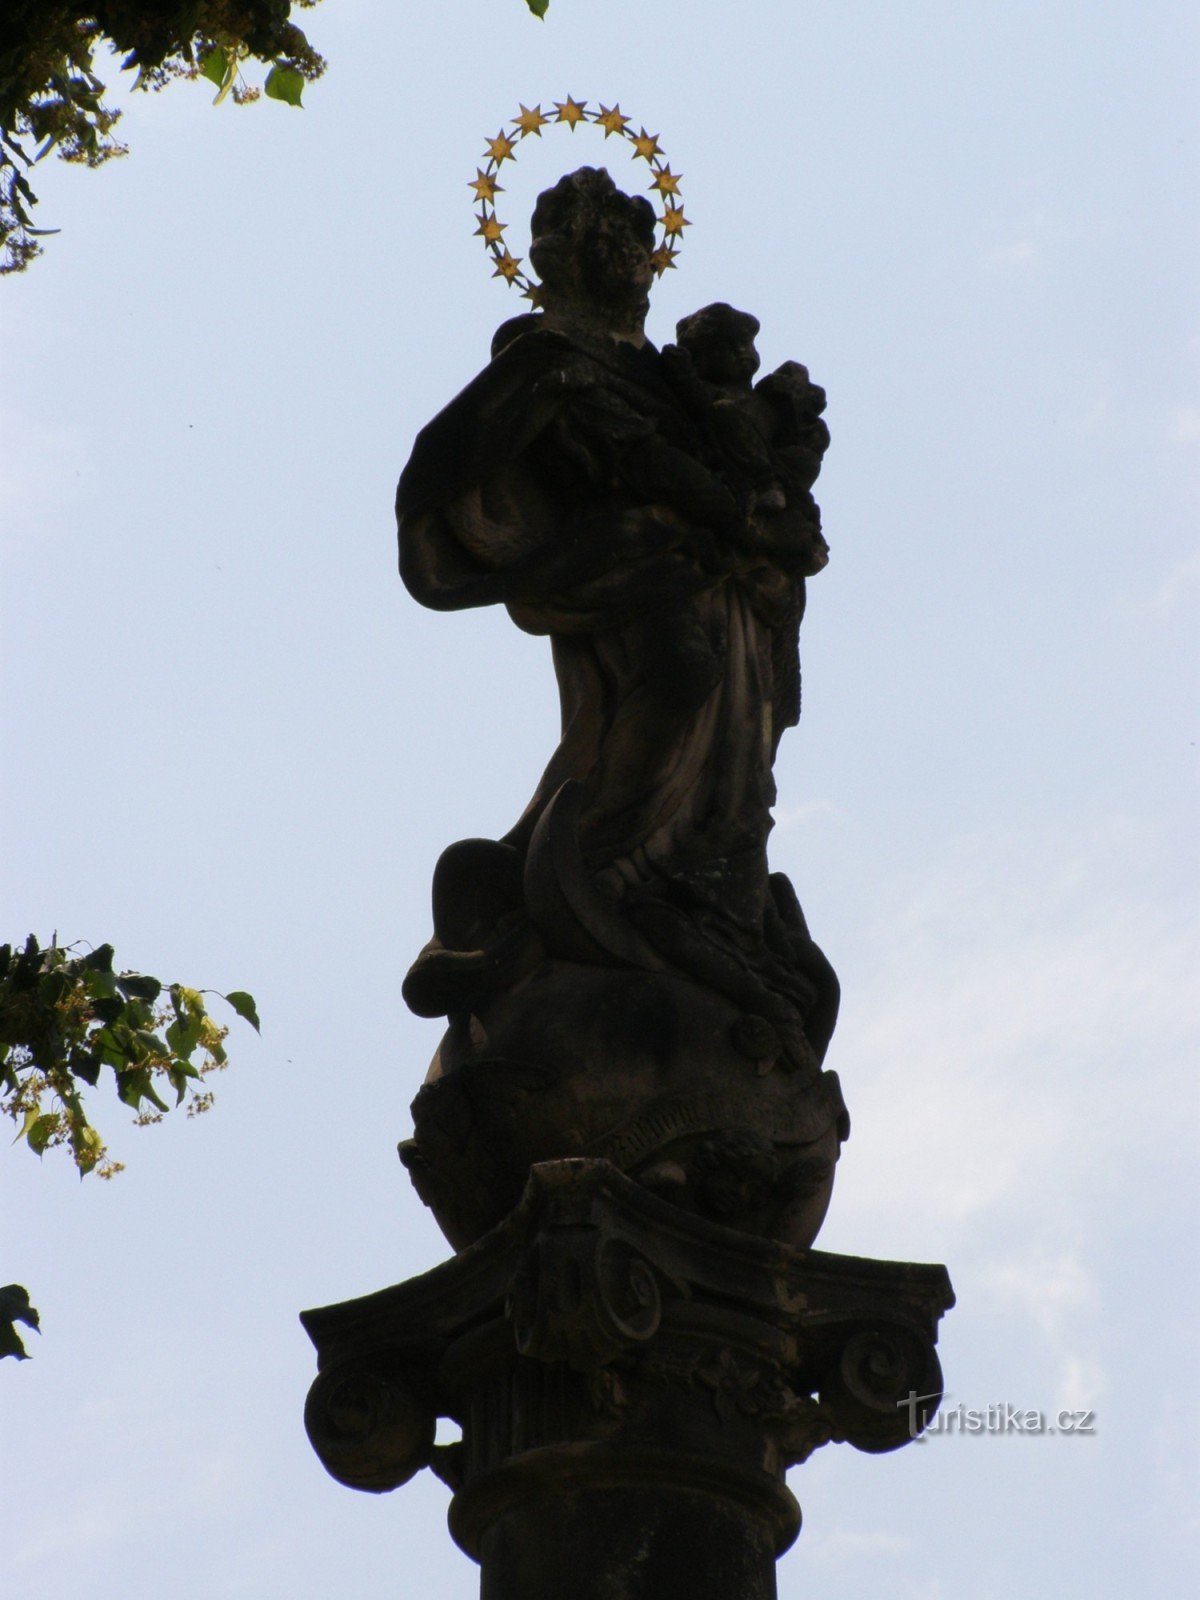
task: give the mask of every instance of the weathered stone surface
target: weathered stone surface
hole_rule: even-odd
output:
[[[608,1551],[606,1586],[579,1573],[579,1596],[650,1596],[653,1572],[673,1571],[678,1592],[725,1597],[773,1593],[772,1562],[799,1531],[799,1510],[783,1479],[786,1470],[829,1441],[845,1440],[868,1452],[895,1449],[911,1437],[909,1395],[919,1395],[918,1422],[931,1416],[942,1391],[935,1346],[938,1319],[954,1300],[944,1269],[795,1250],[700,1219],[658,1198],[602,1161],[569,1160],[535,1166],[523,1199],[503,1224],[454,1259],[407,1284],[302,1317],[321,1361],[305,1417],[315,1449],[334,1476],[356,1488],[393,1488],[428,1464],[454,1488],[450,1528],[460,1546],[485,1566],[484,1596],[550,1597],[569,1564],[570,1549]],[[451,1416],[462,1428],[461,1444],[433,1446],[434,1418]],[[729,1573],[744,1569],[745,1588],[728,1587]],[[613,1574],[626,1562],[626,1588]]]
[[[676,1491],[661,1483],[648,1493],[644,1487],[560,1490],[550,1495],[530,1494],[489,1527],[481,1540],[481,1600],[536,1600],[552,1596],[583,1600],[665,1600],[677,1596],[692,1600],[776,1600],[775,1547],[765,1522],[705,1492]]]
[[[501,1220],[518,1200],[532,1163],[572,1155],[601,1156],[689,1211],[804,1245],[814,1238],[829,1200],[834,1166],[848,1124],[836,1073],[790,1069],[769,1024],[740,1012],[728,999],[681,977],[572,963],[547,963],[483,1012],[487,1049],[455,1026],[443,1041],[435,1069],[413,1105],[416,1139],[400,1149],[421,1196],[432,1205],[451,1243],[461,1248]]]
[[[798,637],[807,581],[828,559],[812,489],[827,442],[823,392],[792,362],[755,385],[757,320],[718,303],[681,322],[678,344],[657,351],[643,335],[654,228],[649,206],[618,193],[606,173],[582,168],[540,198],[534,217],[532,258],[542,277],[542,309],[500,329],[492,362],[419,436],[398,490],[401,574],[416,599],[440,610],[503,603],[519,627],[551,638],[564,733],[524,814],[502,840],[463,840],[444,851],[433,878],[434,933],[404,983],[409,1006],[451,1024],[418,1101],[405,1163],[456,1248],[478,1237],[513,1205],[531,1161],[599,1150],[696,1211],[805,1246],[816,1237],[847,1125],[837,1083],[820,1072],[838,1008],[838,984],[785,877],[767,869],[774,759],[783,731],[800,716]],[[629,1124],[664,1133],[624,1158]],[[712,1123],[717,1083],[725,1108]]]

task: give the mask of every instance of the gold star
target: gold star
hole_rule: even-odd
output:
[[[614,133],[622,134],[630,119],[620,113],[619,104],[615,104],[613,108],[606,108],[601,104],[599,113],[594,118],[596,124],[605,128],[605,138]]]
[[[635,152],[635,157],[641,157],[652,163],[653,158],[662,154],[658,141],[658,136],[648,135],[643,127],[639,135],[631,139]]]
[[[511,156],[516,144],[515,140],[507,138],[502,130],[495,138],[487,142],[486,154],[498,165]]]
[[[667,237],[680,235],[684,227],[691,225],[690,220],[685,218],[682,207],[668,207],[660,219],[664,228],[664,232]]]
[[[669,164],[660,170],[656,169],[651,188],[660,191],[664,196],[678,194],[681,175],[672,175]]]
[[[481,201],[492,201],[496,194],[504,191],[496,182],[494,177],[482,171],[477,168],[477,177],[467,185],[475,190],[477,199]]]
[[[522,104],[520,106],[520,115],[513,121],[520,130],[520,138],[526,137],[531,133],[535,133],[540,137],[540,128],[550,120],[542,114],[540,104],[531,111]]]
[[[556,123],[566,123],[572,131],[577,123],[586,119],[586,102],[575,102],[569,95],[564,103],[554,103],[558,114]]]
[[[505,247],[502,253],[494,255],[497,263],[493,276],[502,276],[510,283],[519,276],[519,265],[521,258],[514,258]]]
[[[675,269],[674,252],[664,245],[655,250],[651,255],[650,260],[656,274],[661,277],[668,268]]]
[[[485,213],[477,218],[481,225],[475,230],[476,236],[481,236],[490,244],[500,240],[501,236],[507,225],[500,223],[494,213]]]
[[[541,306],[542,302],[542,289],[540,284],[528,283],[522,292],[522,296],[528,300],[536,307]]]

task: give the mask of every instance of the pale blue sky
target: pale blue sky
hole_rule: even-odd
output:
[[[427,933],[429,875],[444,844],[511,825],[556,738],[549,651],[497,614],[423,614],[395,578],[390,499],[416,430],[484,363],[492,328],[516,309],[473,237],[468,182],[487,138],[525,102],[611,99],[663,139],[695,224],[651,311],[652,338],[714,298],[758,314],[765,365],[796,357],[827,387],[833,444],[818,490],[832,551],[804,622],[805,716],[783,745],[773,863],[790,874],[846,991],[832,1053],[854,1118],[822,1247],[948,1262],[960,1299],[942,1335],[950,1406],[1094,1407],[1094,1438],[940,1438],[884,1459],[829,1448],[791,1476],[807,1525],[779,1570],[780,1598],[939,1600],[1186,1593],[1195,1558],[1196,603],[1200,444],[1195,10],[1186,4],[689,4],[557,1],[541,25],[515,0],[410,8],[373,0],[326,0],[308,22],[331,67],[304,109],[211,107],[207,84],[129,104],[130,158],[96,174],[45,165],[39,222],[63,228],[25,279],[0,282],[0,516],[3,524],[4,934],[114,941],[122,964],[259,997],[264,1038],[237,1027],[213,1114],[143,1132],[97,1098],[97,1116],[128,1171],[107,1187],[13,1149],[0,1165],[1,1279],[27,1282],[45,1319],[32,1363],[0,1365],[0,1570],[6,1600],[72,1600],[83,1588],[132,1600],[305,1600],[335,1593],[443,1600],[475,1593],[475,1573],[445,1532],[446,1489],[428,1476],[388,1498],[359,1497],[324,1477],[300,1426],[313,1360],[295,1312],[409,1277],[448,1253],[393,1154],[439,1030],[403,1010],[398,982]],[[520,241],[537,188],[584,161],[642,180],[617,142],[561,129],[522,149],[500,212]]]

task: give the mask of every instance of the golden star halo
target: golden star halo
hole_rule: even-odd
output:
[[[495,137],[485,141],[484,166],[476,168],[476,177],[468,185],[474,193],[476,235],[482,237],[496,267],[492,275],[520,288],[523,297],[538,305],[541,300],[541,287],[520,269],[521,258],[513,256],[501,238],[507,226],[497,219],[494,196],[505,191],[495,178],[503,161],[515,162],[517,149],[522,140],[532,134],[540,138],[543,129],[564,125],[573,133],[579,124],[601,127],[606,141],[614,133],[631,145],[633,159],[645,159],[653,175],[649,190],[663,202],[664,210],[657,220],[662,232],[661,242],[649,258],[657,277],[675,267],[684,227],[692,226],[690,218],[684,217],[679,175],[672,172],[657,135],[648,135],[643,125],[636,134],[631,119],[622,113],[619,104],[589,108],[588,101],[575,101],[569,94],[563,102],[553,102],[557,116],[546,116],[538,103],[532,110],[521,104],[518,115],[508,120]]]

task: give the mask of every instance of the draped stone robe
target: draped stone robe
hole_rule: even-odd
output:
[[[526,317],[501,330],[493,362],[420,433],[398,491],[401,573],[415,599],[440,610],[502,602],[521,629],[550,636],[562,703],[562,737],[524,814],[502,841],[450,847],[435,879],[435,936],[410,975],[406,995],[418,1011],[471,1010],[473,987],[502,982],[538,955],[678,972],[713,987],[775,1026],[794,1065],[814,1067],[832,1028],[837,982],[809,934],[787,879],[767,873],[766,844],[775,792],[771,765],[781,732],[798,714],[797,632],[819,527],[808,495],[782,515],[812,531],[789,544],[754,517],[693,395],[676,377],[679,353],[607,340],[578,342]]]

